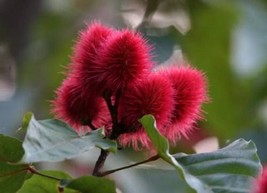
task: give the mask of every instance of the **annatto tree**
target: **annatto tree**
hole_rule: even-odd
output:
[[[261,174],[262,168],[254,142],[241,139],[234,141],[223,148],[210,153],[190,154],[179,153],[173,155],[169,153],[169,145],[175,145],[181,138],[188,137],[198,129],[197,121],[203,119],[202,104],[209,101],[207,90],[207,79],[203,72],[192,67],[186,62],[182,65],[173,64],[168,66],[156,68],[151,56],[152,47],[138,32],[127,29],[117,30],[103,25],[99,22],[92,22],[85,30],[81,31],[74,47],[70,65],[66,73],[66,77],[56,91],[56,96],[52,103],[51,113],[57,118],[37,121],[31,113],[26,113],[20,131],[25,131],[26,135],[23,142],[8,136],[0,135],[0,191],[4,193],[38,193],[51,192],[114,193],[120,191],[120,184],[108,177],[110,174],[139,165],[161,159],[171,166],[179,178],[186,186],[187,190],[174,189],[170,192],[223,193],[267,193],[267,169]],[[93,148],[99,148],[101,151],[92,173],[75,179],[63,171],[39,171],[33,164],[40,162],[56,162],[76,157]],[[103,166],[109,154],[118,154],[126,147],[131,147],[136,151],[146,151],[148,156],[146,160],[130,165],[110,170],[103,171]]]

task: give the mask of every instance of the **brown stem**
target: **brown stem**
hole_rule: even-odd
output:
[[[62,179],[59,178],[44,174],[41,173],[36,169],[32,166],[29,166],[28,169],[28,171],[32,173],[33,174],[34,174],[44,177],[55,180],[59,181]]]
[[[88,124],[87,124],[92,130],[96,130],[97,128],[91,123],[93,122],[88,122]]]
[[[111,133],[107,136],[109,139],[113,139],[115,140],[119,137],[120,133],[120,128],[118,122],[118,111],[119,99],[121,95],[121,90],[118,90],[115,95],[115,97],[114,106],[112,103],[111,96],[112,95],[108,93],[104,93],[104,98],[109,109],[112,120],[112,129]],[[109,152],[105,150],[101,149],[101,151],[97,161],[94,168],[92,176],[99,176],[100,174],[100,169],[103,167],[106,160],[109,154]]]
[[[118,171],[119,171],[133,167],[149,162],[154,161],[160,158],[160,156],[158,155],[154,155],[156,156],[151,157],[148,159],[141,162],[136,163],[134,164],[119,168],[111,170],[106,171],[99,174],[98,176],[101,177],[114,173]]]
[[[117,125],[117,111],[115,107],[115,104],[114,106],[112,105],[111,96],[110,94],[105,93],[104,98],[107,104],[108,108],[109,109],[112,120],[113,127],[116,127]],[[116,104],[116,101],[115,102]]]
[[[108,137],[110,139],[116,140],[119,136],[121,133],[121,129],[122,131],[120,124],[118,122],[118,113],[119,99],[121,95],[121,89],[120,89],[116,92],[115,97],[114,106],[112,103],[111,99],[111,95],[107,93],[104,94],[104,98],[107,104],[108,108],[109,109],[112,120],[112,128],[111,132]]]
[[[137,27],[137,29],[140,29],[145,26],[150,22],[158,7],[160,3],[160,1],[158,0],[148,0],[147,2],[147,6],[143,17],[142,20],[142,21]]]
[[[94,168],[92,175],[95,176],[99,176],[100,172],[100,169],[103,167],[106,160],[109,154],[109,152],[105,150],[101,149],[101,151],[97,161]]]
[[[121,95],[122,89],[120,89],[116,92],[115,97],[114,108],[113,112],[114,114],[114,118],[116,122],[116,125],[118,125],[118,114],[119,100]]]

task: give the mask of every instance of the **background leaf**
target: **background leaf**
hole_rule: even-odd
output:
[[[10,193],[15,193],[23,184],[26,178],[27,173],[28,169],[28,165],[26,164],[12,164],[12,162],[18,162],[22,157],[24,153],[24,151],[22,147],[22,142],[14,138],[6,136],[0,134],[0,188],[1,192]]]
[[[204,184],[208,186],[212,192],[216,193],[223,192],[231,193],[242,192],[247,193],[251,192],[252,183],[255,177],[257,176],[261,169],[261,164],[256,152],[257,152],[255,145],[252,141],[248,142],[242,139],[239,139],[230,144],[226,147],[210,153],[206,153],[190,155],[180,154],[173,155],[178,162],[182,165],[183,169],[200,180]]]
[[[230,193],[243,192],[249,193],[252,180],[257,176],[261,168],[261,164],[257,154],[257,152],[254,142],[247,142],[242,139],[236,141],[224,148],[211,153],[188,155],[182,154],[170,155],[168,149],[168,141],[162,136],[160,134],[156,128],[154,116],[146,115],[140,119],[140,120],[152,142],[155,146],[162,159],[174,166],[181,178],[185,180],[189,186],[193,188],[198,193],[217,193],[226,191]]]
[[[0,162],[0,188],[1,192],[6,193],[16,193],[20,188],[23,184],[26,178],[28,165],[14,165],[6,163]]]
[[[82,192],[83,193],[93,193],[91,192],[98,193],[116,193],[116,187],[114,182],[108,179],[91,176],[84,176],[77,179],[70,181],[66,187],[78,190]]]
[[[139,120],[145,129],[148,135],[156,149],[160,157],[164,160],[170,164],[174,166],[174,167],[178,172],[179,176],[188,183],[188,184],[192,189],[191,191],[193,192],[193,188],[196,192],[201,193],[205,192],[207,193],[211,193],[208,187],[203,184],[197,179],[193,176],[192,176],[185,171],[183,169],[179,163],[170,155],[169,150],[169,144],[166,138],[161,135],[156,128],[156,122],[154,116],[150,115],[145,115]]]
[[[154,167],[146,167],[140,166],[142,167],[135,168],[133,169],[135,173],[138,177],[142,183],[136,184],[137,187],[138,185],[138,190],[137,188],[138,193],[145,193],[149,192],[158,193],[172,193],[176,192],[187,193],[189,192],[188,187],[184,181],[179,178],[176,171],[172,168],[164,169],[163,168],[158,166]]]
[[[68,125],[62,121],[53,119],[38,121],[32,116],[29,123],[27,128],[27,132],[23,143],[23,147],[25,151],[25,154],[22,161],[27,163],[31,162],[48,161],[61,161],[65,159],[69,159],[77,156],[82,153],[86,152],[96,146],[107,150],[115,152],[117,149],[117,145],[115,141],[108,140],[103,138],[102,129],[99,129],[82,136],[80,136]]]
[[[22,147],[22,142],[14,138],[0,134],[0,162],[7,162],[5,161],[11,162],[15,162],[19,161],[22,157],[24,153],[24,151]]]
[[[18,192],[19,193],[58,193],[58,188],[59,182],[55,180],[40,176],[36,175],[33,175],[33,177],[25,181],[24,185],[22,187]],[[71,177],[67,174],[61,171],[41,171],[41,173],[55,177],[65,179],[71,179]],[[64,193],[76,193],[77,191],[70,190],[68,189],[64,189]]]

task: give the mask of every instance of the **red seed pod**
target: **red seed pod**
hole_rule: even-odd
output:
[[[178,138],[182,135],[187,137],[187,136],[192,130],[196,121],[202,118],[201,113],[201,107],[204,102],[207,101],[206,86],[206,82],[204,74],[202,72],[195,69],[187,66],[183,66],[179,67],[175,66],[167,68],[161,69],[157,72],[160,73],[164,76],[169,79],[175,92],[174,96],[175,106],[174,110],[172,114],[171,127],[166,127],[163,133],[171,142],[176,142]]]
[[[267,164],[263,169],[263,171],[259,177],[258,178],[256,182],[256,188],[255,193],[267,193]]]
[[[123,134],[120,139],[121,144],[125,146],[132,143],[134,149],[138,149],[139,142],[143,147],[148,148],[150,147],[150,141],[141,125],[138,121],[142,116],[148,114],[152,114],[155,118],[157,122],[157,125],[160,131],[166,126],[170,123],[171,114],[173,110],[174,106],[174,99],[173,97],[174,91],[169,80],[162,76],[157,73],[152,73],[145,79],[137,83],[133,86],[128,88],[123,95],[120,102],[119,115],[121,123],[127,131],[128,129],[130,133]]]
[[[99,55],[97,59],[97,65],[99,67],[96,71],[96,83],[102,91],[105,91],[111,93],[115,93],[118,89],[122,89],[129,85],[134,83],[139,80],[143,78],[147,75],[152,65],[149,54],[150,48],[145,40],[141,36],[139,33],[127,30],[123,30],[113,34],[106,42],[105,46],[100,50]]]
[[[56,94],[57,95],[55,99],[52,103],[53,103],[53,107],[52,111],[58,119],[62,119],[68,123],[75,128],[78,132],[82,129],[84,129],[83,125],[89,126],[92,122],[96,127],[104,126],[106,122],[110,119],[106,105],[103,99],[99,97],[93,92],[89,92],[89,89],[84,89],[74,77],[69,77],[63,81],[62,85],[57,89]]]
[[[88,25],[87,29],[81,32],[78,40],[73,50],[73,54],[71,58],[72,62],[69,68],[69,73],[73,76],[77,78],[83,86],[85,88],[90,87],[90,90],[94,89],[94,93],[100,89],[96,87],[101,85],[94,85],[98,78],[98,74],[97,73],[99,68],[103,68],[98,65],[96,61],[100,57],[99,54],[100,50],[102,50],[105,45],[106,41],[114,31],[113,29],[108,27],[104,26],[97,22],[94,22],[90,25]]]

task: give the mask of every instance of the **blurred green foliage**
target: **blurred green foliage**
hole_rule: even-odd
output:
[[[230,5],[217,5],[213,6],[202,3],[195,4],[191,6],[192,30],[187,35],[183,37],[183,46],[190,62],[206,73],[209,84],[209,92],[211,100],[210,104],[206,105],[205,111],[207,112],[206,118],[209,123],[210,131],[224,138],[233,137],[240,128],[243,119],[242,114],[244,106],[244,99],[239,83],[231,70],[230,61],[230,36],[231,30],[236,21],[236,8]]]

